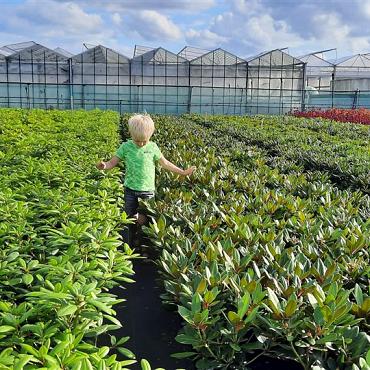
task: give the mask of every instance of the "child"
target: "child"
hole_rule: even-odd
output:
[[[149,141],[154,131],[154,123],[152,119],[149,115],[135,114],[128,120],[129,132],[132,139],[121,144],[116,153],[108,162],[101,161],[95,166],[101,170],[108,170],[116,166],[120,160],[124,161],[126,172],[124,184],[125,188],[125,211],[128,216],[135,219],[138,225],[142,225],[146,222],[146,217],[138,213],[138,198],[147,199],[154,197],[155,185],[155,163],[158,161],[163,168],[175,173],[186,176],[191,175],[196,168],[193,166],[185,170],[179,168],[165,158],[158,147],[154,142]],[[129,227],[128,238],[124,241],[131,245],[134,229]]]

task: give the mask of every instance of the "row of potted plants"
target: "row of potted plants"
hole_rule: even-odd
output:
[[[118,143],[118,114],[111,112],[79,112],[6,109],[0,111],[0,285],[0,369],[82,369],[126,369],[136,362],[135,355],[124,346],[128,338],[119,338],[114,335],[114,330],[122,326],[116,315],[115,306],[124,300],[110,293],[111,287],[132,282],[132,259],[138,256],[127,245],[123,245],[118,231],[127,223],[125,215],[121,213],[122,201],[122,186],[119,180],[119,170],[104,174],[95,169],[95,164],[100,157],[110,155]],[[111,346],[98,346],[98,339],[103,335],[110,337]],[[150,369],[150,364],[142,359],[142,369]]]
[[[327,174],[332,182],[342,189],[348,188],[357,189],[369,193],[370,160],[369,151],[369,144],[370,132],[369,127],[356,125],[317,120],[306,120],[288,116],[264,117],[240,117],[191,115],[190,119],[209,129],[209,136],[230,136],[234,142],[239,141],[259,148],[265,153],[269,164],[278,168],[283,171],[294,169],[296,165],[308,171],[321,171]]]
[[[297,117],[316,118],[322,118],[336,121],[341,122],[345,122],[358,123],[366,125],[370,125],[370,110],[365,108],[351,109],[332,108],[330,109],[315,109],[304,111],[293,111],[292,115]]]
[[[367,369],[370,362],[369,316],[370,312],[369,271],[369,196],[359,191],[340,190],[329,181],[330,176],[326,172],[313,170],[308,172],[297,166],[292,171],[280,171],[278,167],[269,166],[268,152],[228,133],[223,135],[226,124],[210,137],[211,126],[199,125],[200,116],[175,119],[157,116],[156,120],[158,128],[155,139],[161,147],[166,157],[183,166],[194,165],[198,167],[195,176],[188,179],[177,179],[165,172],[160,172],[157,199],[146,203],[146,210],[153,216],[153,223],[145,230],[160,253],[158,264],[166,290],[163,301],[176,306],[185,326],[176,338],[180,343],[189,344],[189,351],[174,356],[194,358],[198,369],[247,369],[254,360],[262,355],[295,360],[305,369]],[[271,121],[268,129],[278,132]],[[259,126],[256,118],[253,126]]]

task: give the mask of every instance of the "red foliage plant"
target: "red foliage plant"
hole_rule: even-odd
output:
[[[368,125],[370,125],[370,110],[365,108],[353,109],[347,109],[331,108],[333,109],[324,110],[316,109],[318,110],[298,111],[294,111],[290,114],[297,117],[316,118],[321,118],[333,120],[341,122],[345,122],[358,123]]]

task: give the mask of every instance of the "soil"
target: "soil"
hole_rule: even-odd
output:
[[[181,327],[181,320],[177,312],[166,309],[160,299],[163,289],[158,279],[158,275],[157,268],[154,263],[148,259],[144,260],[142,259],[134,261],[135,283],[129,284],[125,284],[125,290],[118,288],[113,289],[112,293],[116,294],[119,298],[125,298],[127,301],[115,307],[118,319],[124,326],[119,330],[112,332],[117,338],[126,336],[130,336],[130,340],[123,345],[137,355],[138,364],[142,358],[147,359],[150,363],[153,370],[159,366],[168,370],[182,369],[191,370],[196,369],[191,360],[183,359],[176,359],[169,356],[173,353],[189,351],[189,347],[186,347],[178,343],[174,339]],[[141,369],[140,365],[134,366],[129,367],[135,369]]]

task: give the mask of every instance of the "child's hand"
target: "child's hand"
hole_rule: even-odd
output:
[[[102,170],[104,170],[106,167],[106,163],[102,161],[98,162],[96,165],[97,169]]]
[[[193,174],[192,173],[196,170],[196,167],[194,166],[189,167],[188,169],[184,170],[184,176],[188,176]]]

